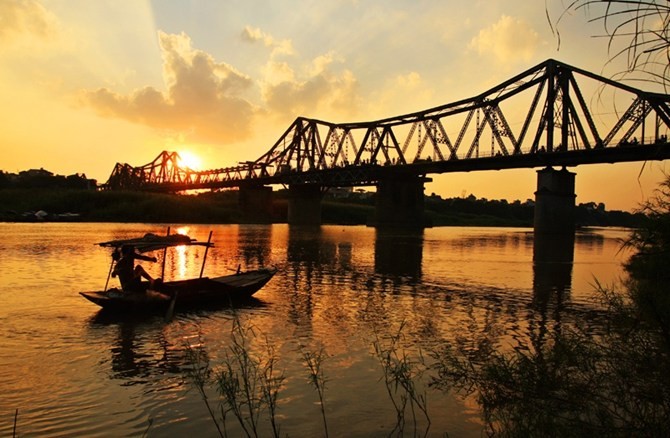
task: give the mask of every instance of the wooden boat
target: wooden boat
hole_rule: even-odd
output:
[[[137,311],[153,310],[162,311],[167,309],[174,297],[178,301],[178,306],[191,307],[201,305],[234,303],[249,298],[270,280],[276,271],[267,268],[224,276],[211,278],[206,277],[166,282],[154,289],[149,288],[144,292],[124,292],[116,287],[105,291],[79,292],[83,297],[104,308],[112,310]]]
[[[79,292],[83,297],[105,309],[125,312],[140,311],[163,311],[174,307],[176,302],[179,307],[191,307],[207,305],[235,303],[249,298],[271,280],[277,270],[264,268],[245,272],[238,271],[234,274],[215,277],[202,277],[208,249],[212,246],[211,235],[207,243],[198,242],[183,235],[170,235],[168,230],[168,236],[160,237],[154,234],[148,234],[141,238],[118,240],[99,243],[100,246],[114,248],[115,251],[125,245],[131,245],[140,252],[147,252],[161,249],[165,250],[170,246],[197,245],[206,246],[200,278],[169,281],[155,281],[153,285],[148,282],[142,283],[144,290],[128,292],[117,288],[112,288],[101,291]]]

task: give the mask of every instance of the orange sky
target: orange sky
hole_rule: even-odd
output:
[[[0,4],[0,169],[11,172],[42,167],[59,174],[83,173],[104,183],[116,162],[144,165],[164,150],[187,151],[201,158],[203,168],[218,168],[257,158],[266,152],[298,115],[336,122],[367,121],[417,111],[473,96],[550,57],[607,76],[618,72],[623,65],[608,64],[607,40],[592,36],[602,34],[602,24],[589,22],[584,13],[573,13],[562,19],[560,51],[546,17],[545,2],[494,0],[472,2],[324,0],[268,2],[254,0],[186,1],[173,2],[134,0],[103,2],[80,0],[3,0]],[[609,209],[631,209],[647,197],[662,178],[667,163],[653,163],[577,166],[577,202],[604,202]],[[536,186],[534,169],[435,175],[425,191],[447,197],[471,194],[483,198],[531,199]],[[549,15],[557,18],[563,8],[561,0],[547,0]]]

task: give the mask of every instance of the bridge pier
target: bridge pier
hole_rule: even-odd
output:
[[[424,183],[431,180],[424,177],[406,176],[401,178],[393,178],[379,180],[377,184],[375,213],[369,224],[377,228],[423,228],[428,226],[424,213]]]
[[[537,172],[537,190],[535,194],[534,229],[535,235],[558,235],[573,236],[575,231],[575,173],[571,172],[564,168],[558,171],[548,167]]]
[[[272,195],[273,191],[272,187],[264,186],[244,186],[239,189],[238,203],[242,213],[242,221],[246,223],[252,223],[263,224],[272,223]]]
[[[313,226],[319,226],[321,223],[321,201],[323,196],[321,186],[316,184],[295,184],[289,186],[288,213],[288,225]]]

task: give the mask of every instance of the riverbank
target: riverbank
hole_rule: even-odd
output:
[[[161,194],[157,193],[54,189],[2,189],[0,193],[0,222],[54,221],[115,222],[176,223],[210,223],[214,224],[245,223],[244,217],[238,206],[238,191],[208,192],[190,195]],[[425,198],[425,215],[434,226],[481,226],[532,227],[534,205],[530,202],[478,199],[474,197],[443,199],[436,196],[430,196]],[[361,195],[354,193],[344,197],[325,196],[322,205],[322,222],[326,224],[349,225],[365,225],[374,211],[374,194]],[[643,215],[619,211],[606,211],[602,205],[588,203],[577,206],[577,224],[581,226],[605,226],[638,227],[644,219]],[[279,190],[274,193],[271,219],[272,223],[285,223],[288,209],[287,191]]]

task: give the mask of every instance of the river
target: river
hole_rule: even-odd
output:
[[[271,345],[284,380],[278,396],[277,420],[283,436],[324,436],[322,406],[330,436],[387,436],[396,425],[396,412],[390,400],[373,344],[388,345],[392,336],[400,333],[397,352],[418,361],[419,355],[445,344],[476,345],[487,341],[499,349],[520,348],[574,322],[592,324],[595,332],[603,313],[593,284],[616,284],[623,275],[621,264],[629,254],[619,249],[626,230],[594,229],[579,232],[567,250],[543,249],[546,261],[533,263],[534,239],[530,229],[443,227],[417,233],[383,232],[360,226],[322,226],[319,230],[297,229],[282,225],[183,225],[171,229],[204,241],[211,229],[216,246],[209,251],[204,275],[215,276],[241,269],[274,266],[279,270],[271,282],[256,294],[257,300],[237,310],[226,308],[179,312],[168,323],[160,316],[140,318],[108,318],[77,292],[104,289],[111,261],[109,250],[94,243],[166,230],[164,224],[2,223],[0,227],[0,436],[11,436],[15,423],[17,436],[188,436],[217,436],[217,432],[200,395],[186,375],[194,365],[188,351],[203,353],[213,370],[222,364],[229,349],[234,318],[254,332],[246,337],[250,352],[261,354]],[[430,423],[428,436],[482,436],[483,425],[475,398],[442,392],[425,385],[429,375],[416,376],[418,390],[427,395]],[[167,280],[199,275],[204,248],[170,249],[166,265]],[[304,353],[321,353],[325,382],[323,405],[309,379]],[[239,436],[240,428],[229,414],[227,423],[230,436]],[[152,275],[160,276],[161,264],[141,262]],[[261,437],[270,435],[266,412],[261,417]],[[217,388],[208,385],[209,401],[216,407]],[[427,422],[419,416],[415,426],[423,434]],[[414,425],[408,420],[406,436],[412,435]]]

